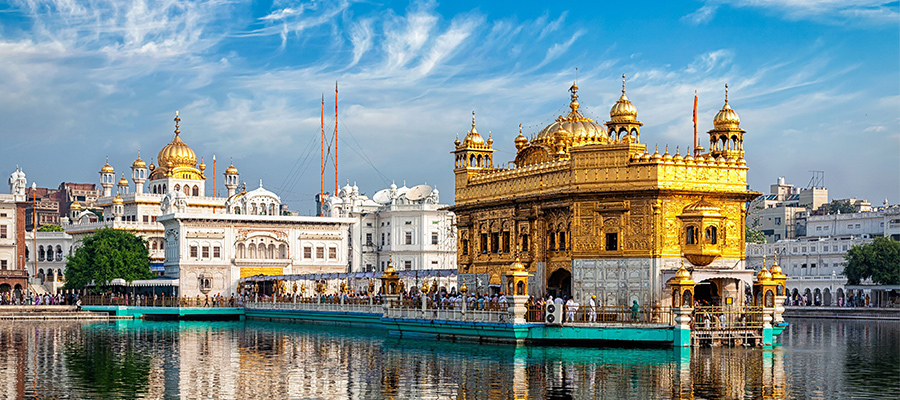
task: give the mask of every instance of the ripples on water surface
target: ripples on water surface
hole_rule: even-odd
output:
[[[900,327],[896,322],[795,320],[779,339],[783,346],[771,350],[738,348],[696,349],[688,355],[671,349],[604,349],[564,347],[485,345],[430,340],[390,338],[379,330],[256,322],[154,322],[132,321],[111,323],[31,322],[0,322],[0,392],[7,398],[74,399],[139,398],[159,399],[404,398],[514,399],[575,398],[694,399],[825,398],[888,398],[900,394]]]

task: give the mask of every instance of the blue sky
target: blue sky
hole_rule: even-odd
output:
[[[856,0],[738,0],[627,2],[331,2],[210,0],[204,1],[6,0],[0,6],[0,115],[4,147],[0,154],[0,168],[11,172],[18,163],[39,186],[55,187],[62,181],[95,182],[107,155],[118,173],[126,170],[139,152],[147,162],[172,138],[174,111],[181,110],[183,138],[208,164],[215,153],[221,173],[231,156],[250,188],[260,179],[300,213],[311,213],[319,186],[319,114],[321,95],[326,95],[326,130],[334,130],[334,82],[340,81],[340,182],[349,179],[370,195],[394,181],[437,185],[444,202],[453,202],[453,140],[469,128],[471,111],[476,110],[479,132],[492,132],[497,161],[512,160],[519,122],[528,134],[537,132],[565,110],[576,67],[583,112],[603,122],[619,94],[622,73],[628,75],[627,89],[643,123],[642,143],[684,149],[692,144],[691,114],[694,89],[699,93],[700,144],[723,102],[723,84],[730,83],[729,101],[742,118],[751,188],[765,193],[778,176],[805,187],[814,170],[823,170],[832,198],[863,197],[875,203],[900,201],[900,2]],[[333,187],[334,178],[329,170],[325,188]]]

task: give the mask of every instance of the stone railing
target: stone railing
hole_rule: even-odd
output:
[[[497,323],[512,323],[511,313],[507,311],[466,310],[456,309],[439,309],[405,308],[384,308],[384,318],[403,319],[414,319],[437,320],[468,322]]]
[[[335,312],[381,314],[383,311],[383,304],[366,304],[362,303],[354,304],[326,303],[298,302],[247,302],[244,308],[251,309],[288,310],[303,311]]]

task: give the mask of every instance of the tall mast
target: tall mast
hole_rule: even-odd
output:
[[[319,216],[323,216],[321,206],[324,201],[324,181],[325,159],[325,144],[324,121],[324,93],[322,94],[321,111],[321,149],[322,153],[321,158],[321,167],[320,171],[321,175],[321,183],[319,201],[320,206],[319,209]]]
[[[217,198],[216,174],[216,158],[215,153],[212,158],[213,160],[213,198]],[[215,213],[215,209],[213,209],[214,211]]]
[[[338,119],[338,84],[336,80],[335,91],[335,127],[334,138],[335,154],[334,158],[335,170],[335,193],[338,193],[338,186],[339,182],[338,175]]]
[[[694,156],[696,156],[700,153],[697,150],[697,108],[698,102],[697,91],[695,90],[694,104],[693,109],[693,118],[692,116],[693,122],[694,131],[693,142]]]

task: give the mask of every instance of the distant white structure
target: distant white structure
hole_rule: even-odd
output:
[[[376,192],[371,199],[359,193],[359,189],[354,183],[352,187],[349,183],[335,195],[327,197],[321,207],[325,216],[354,219],[351,231],[352,255],[351,272],[364,272],[383,271],[391,261],[397,271],[414,270],[456,270],[456,238],[455,215],[445,209],[447,205],[439,204],[439,191],[426,185],[420,185],[410,188],[405,185],[399,188],[395,183],[388,188]]]
[[[850,292],[846,286],[848,281],[842,272],[846,264],[845,256],[852,246],[871,243],[875,237],[888,237],[894,240],[900,240],[900,205],[890,205],[886,203],[882,206],[863,212],[808,216],[806,220],[806,235],[790,240],[783,240],[773,243],[755,244],[749,243],[746,247],[746,260],[748,267],[758,271],[762,268],[764,254],[770,267],[774,256],[777,252],[778,262],[785,274],[789,276],[788,287],[791,297],[795,301],[802,301],[804,294],[810,305],[834,306],[845,302]],[[871,294],[871,290],[856,289],[856,295],[864,295]]]
[[[33,232],[25,232],[25,244],[27,257],[26,268],[29,273],[31,285],[41,285],[51,293],[57,293],[65,285],[66,257],[73,255],[73,237],[63,232],[42,232],[38,231],[36,241]],[[36,252],[34,246],[36,242],[37,248]],[[35,257],[38,261],[35,266]]]

